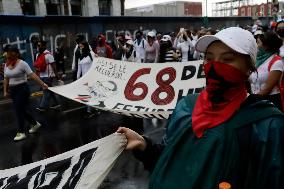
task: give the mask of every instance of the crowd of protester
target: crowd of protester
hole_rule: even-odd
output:
[[[85,74],[89,69],[94,59],[98,57],[103,57],[131,62],[140,63],[184,62],[204,59],[205,53],[196,50],[195,46],[198,39],[205,35],[213,35],[220,30],[202,27],[198,29],[189,29],[181,28],[176,32],[164,32],[150,31],[146,33],[139,30],[135,33],[135,36],[129,36],[122,32],[118,32],[112,41],[108,41],[104,35],[100,34],[89,43],[86,40],[84,35],[78,34],[75,41],[76,43],[73,53],[72,65],[73,81],[77,80]],[[256,68],[257,72],[252,72],[249,85],[252,93],[259,94],[273,102],[282,111],[281,94],[278,85],[282,77],[283,70],[283,63],[282,58],[284,55],[284,47],[283,43],[284,37],[284,21],[281,20],[277,23],[272,23],[271,26],[263,26],[259,20],[252,26],[243,27],[253,34],[258,45],[258,51],[256,61]],[[48,67],[43,71],[35,70],[41,80],[49,87],[53,86],[55,80],[60,80],[66,77],[66,70],[67,60],[65,50],[63,46],[59,46],[53,54],[48,50],[46,41],[41,40],[37,42],[37,53],[35,57],[35,62],[42,61],[42,56]],[[51,91],[44,89],[41,102],[37,108],[38,111],[44,112],[50,109],[55,109],[60,108],[60,103],[56,97]],[[2,62],[6,62],[7,58],[7,53],[12,46],[6,45],[3,49],[2,57]],[[90,116],[94,115],[93,112],[99,113],[89,107],[87,111]],[[1,64],[1,75],[4,79],[4,64]],[[59,70],[61,74],[57,74]],[[27,72],[28,76],[31,73]],[[8,91],[8,88],[3,89]]]

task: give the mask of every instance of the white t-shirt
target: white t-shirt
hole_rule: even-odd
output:
[[[284,45],[282,45],[279,50],[280,51],[279,54],[283,59],[284,57]]]
[[[138,45],[138,41],[137,38],[134,42],[134,50],[136,51],[137,59],[142,61],[143,58],[143,62],[145,60],[146,50],[145,51],[147,42],[143,37]]]
[[[88,56],[84,57],[84,58],[80,60],[79,58],[78,60],[78,64],[91,64],[92,62],[92,60],[90,56]]]
[[[43,53],[47,54],[45,55],[45,59],[47,66],[45,71],[43,72],[41,72],[39,73],[41,78],[48,77],[54,77],[55,75],[54,71],[51,65],[52,63],[56,63],[55,62],[53,55],[47,50],[46,49]],[[37,58],[39,54],[37,54],[36,58]]]
[[[274,55],[273,55],[265,61],[262,65],[257,68],[257,72],[252,73],[250,76],[251,85],[252,91],[254,94],[258,94],[264,87],[269,75],[269,72],[268,67],[271,60],[273,59]],[[270,71],[279,71],[283,72],[284,70],[284,64],[282,60],[279,60],[275,62],[274,63],[271,67]],[[275,86],[270,93],[270,95],[277,94],[280,92],[278,87],[276,86]]]
[[[9,69],[5,64],[4,71],[4,77],[10,78],[9,79],[9,85],[11,86],[16,85],[27,82],[27,76],[34,72],[30,69],[30,67],[25,61],[21,60],[17,63],[13,69]]]

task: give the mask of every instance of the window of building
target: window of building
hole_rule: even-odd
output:
[[[82,15],[82,7],[81,0],[71,0],[70,2],[72,15]]]
[[[99,15],[110,15],[111,13],[111,4],[112,6],[111,0],[99,0],[98,4],[99,6]]]
[[[35,9],[34,0],[20,0],[20,4],[22,11],[23,14],[26,15],[35,15]]]
[[[59,0],[45,0],[46,5],[47,15],[60,15],[61,11],[60,10],[60,5]]]

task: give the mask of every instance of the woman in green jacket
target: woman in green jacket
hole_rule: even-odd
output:
[[[126,135],[128,142],[126,149],[133,150],[135,156],[143,162],[145,166],[151,173],[149,188],[156,189],[170,189],[174,188],[185,189],[209,189],[218,188],[218,184],[224,181],[230,183],[234,189],[249,189],[253,188],[262,189],[272,188],[277,189],[283,188],[282,180],[284,176],[284,116],[273,104],[257,95],[249,95],[248,79],[250,74],[256,70],[255,65],[257,46],[253,34],[236,26],[222,30],[215,35],[204,36],[197,41],[196,48],[199,52],[205,53],[204,70],[206,77],[206,87],[199,95],[187,96],[178,102],[174,112],[169,119],[165,136],[160,144],[153,144],[150,139],[124,127],[120,127],[117,132]]]

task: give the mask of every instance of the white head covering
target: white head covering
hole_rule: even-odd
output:
[[[132,47],[134,43],[133,40],[130,39],[126,41],[126,44],[132,45]]]
[[[222,30],[214,35],[206,35],[202,37],[197,41],[195,46],[196,50],[200,52],[205,53],[208,47],[212,42],[216,41],[220,41],[235,51],[241,54],[249,55],[254,63],[256,62],[257,46],[256,41],[253,35],[248,31],[238,27],[231,27]]]
[[[157,36],[155,34],[155,32],[151,31],[149,32],[148,32],[147,36],[153,37]]]
[[[171,37],[168,35],[163,35],[162,39],[160,40],[163,41],[171,41]]]

